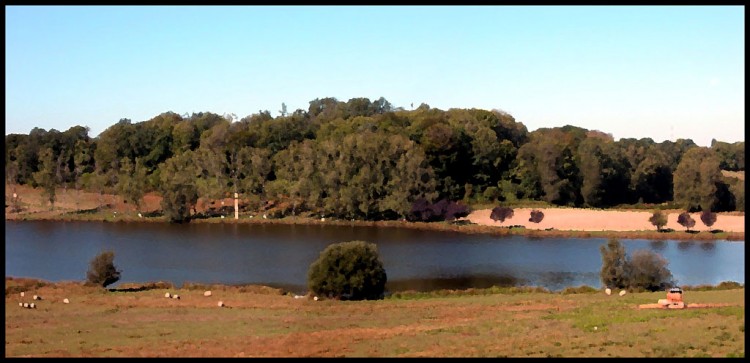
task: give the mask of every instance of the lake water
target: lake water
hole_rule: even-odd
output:
[[[489,287],[493,285],[512,286],[540,286],[556,291],[568,286],[587,285],[600,288],[601,248],[607,239],[577,238],[531,238],[520,236],[505,237],[384,227],[326,226],[322,225],[220,224],[195,223],[184,225],[156,223],[57,222],[43,221],[5,221],[6,276],[38,278],[51,281],[84,280],[91,259],[102,250],[114,250],[114,265],[123,271],[120,281],[108,287],[130,282],[169,281],[179,286],[184,282],[236,284],[260,284],[284,288],[304,294],[308,267],[328,244],[359,239],[376,243],[388,277],[387,291],[418,290],[425,291],[443,288]],[[745,241],[686,242],[620,239],[628,254],[639,249],[653,250],[669,260],[668,267],[679,285],[717,284],[723,281],[744,283]]]

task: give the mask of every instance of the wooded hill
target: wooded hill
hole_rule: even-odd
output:
[[[35,128],[28,134],[6,134],[6,182],[42,187],[53,204],[55,188],[61,186],[105,193],[117,193],[137,206],[145,192],[156,191],[162,195],[164,211],[171,221],[187,221],[198,198],[215,199],[229,197],[236,191],[246,203],[260,205],[267,200],[283,201],[293,213],[308,211],[341,218],[374,219],[408,218],[413,204],[419,200],[436,201],[445,200],[469,203],[503,203],[522,200],[541,201],[562,206],[606,208],[626,204],[670,204],[686,210],[744,211],[744,180],[721,175],[723,171],[744,171],[744,142],[728,143],[714,140],[711,147],[698,147],[690,138],[658,143],[649,138],[617,140],[604,132],[572,126],[541,128],[531,132],[511,115],[500,110],[462,109],[439,110],[424,104],[413,110],[396,109],[382,97],[376,101],[357,97],[344,102],[331,98],[310,100],[308,111],[300,109],[288,114],[285,106],[276,118],[266,110],[240,119],[208,112],[181,115],[168,111],[142,123],[123,118],[92,139],[86,126],[74,126],[65,132]]]

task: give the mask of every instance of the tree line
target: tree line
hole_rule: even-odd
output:
[[[87,127],[75,126],[64,132],[35,128],[28,134],[6,134],[6,184],[24,184],[41,188],[53,206],[57,187],[119,195],[138,209],[144,193],[155,191],[163,196],[163,212],[173,221],[189,220],[199,199],[216,200],[238,193],[246,205],[262,208],[270,200],[287,207],[289,213],[312,212],[343,218],[376,220],[406,218],[416,202],[457,201],[472,204],[534,200],[560,206],[606,208],[624,204],[653,204],[670,203],[690,211],[744,211],[744,181],[723,176],[721,170],[744,171],[744,142],[729,143],[713,140],[711,147],[699,147],[690,138],[658,143],[649,138],[617,140],[604,132],[572,126],[544,128],[529,132],[524,124],[502,110],[460,109],[439,110],[424,104],[413,110],[394,107],[384,99],[354,98],[344,102],[331,97],[310,101],[308,109],[288,113],[285,106],[276,118],[266,110],[241,118],[207,112],[180,115],[170,111],[138,123],[124,118],[92,138]]]

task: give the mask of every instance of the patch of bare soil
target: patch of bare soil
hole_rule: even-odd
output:
[[[514,210],[514,216],[501,222],[490,219],[491,209],[477,210],[465,218],[476,224],[491,226],[507,226],[521,225],[528,229],[536,229],[540,230],[549,229],[587,231],[641,231],[656,230],[649,220],[653,212],[643,211],[622,211],[569,208],[519,208]],[[717,220],[710,228],[703,225],[700,219],[700,213],[692,213],[691,216],[696,222],[695,226],[690,230],[701,231],[722,230],[728,232],[740,232],[744,234],[745,216],[734,213],[717,213]],[[668,223],[664,228],[676,230],[686,230],[676,221],[680,211],[668,211]],[[544,219],[539,223],[529,222],[530,212],[535,209],[544,212]]]

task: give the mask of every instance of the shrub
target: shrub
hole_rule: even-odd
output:
[[[499,206],[494,208],[493,209],[490,216],[491,220],[503,222],[505,219],[512,218],[514,214],[513,208]]]
[[[673,286],[674,282],[672,275],[667,266],[668,262],[661,256],[649,250],[636,250],[628,259],[621,243],[615,239],[610,239],[606,245],[601,246],[602,259],[603,263],[600,277],[603,285],[612,288],[657,291]]]
[[[658,210],[657,209],[649,219],[649,222],[657,228],[657,231],[661,231],[661,228],[665,226],[667,223],[667,217],[662,211]]]
[[[530,212],[530,216],[529,221],[535,223],[539,223],[543,220],[544,216],[543,212],[539,210],[533,210]]]
[[[387,276],[379,257],[375,244],[362,241],[350,241],[330,245],[321,253],[318,259],[311,264],[308,273],[308,287],[314,294],[330,298],[346,300],[383,299]]]
[[[685,212],[679,214],[677,222],[684,227],[686,227],[686,229],[689,233],[691,227],[692,228],[695,224],[695,220],[691,217],[689,213]]]
[[[649,250],[638,250],[633,252],[631,257],[627,264],[627,274],[630,287],[634,289],[643,289],[651,291],[661,291],[673,286],[674,284],[673,276],[667,267],[668,263],[661,255]]]
[[[120,279],[121,271],[116,269],[113,263],[114,256],[114,252],[110,251],[105,251],[94,257],[90,262],[90,267],[87,273],[87,284],[105,287],[119,280]]]
[[[433,214],[430,204],[426,199],[420,198],[415,201],[412,205],[409,216],[409,219],[415,221],[427,221],[431,219]]]
[[[599,246],[602,257],[602,267],[600,273],[600,278],[603,285],[612,288],[624,288],[628,287],[627,262],[625,250],[619,240],[610,238],[606,245]]]
[[[482,194],[482,196],[485,200],[493,202],[498,200],[497,199],[501,196],[500,190],[496,187],[492,186],[491,187],[487,187]]]
[[[710,228],[716,221],[717,219],[717,214],[712,212],[708,210],[701,212],[700,218],[701,220],[704,224],[705,225]]]
[[[444,219],[447,221],[452,221],[456,219],[461,218],[468,216],[471,211],[469,207],[465,205],[460,202],[456,202],[450,201],[445,210]]]
[[[422,198],[415,201],[412,205],[409,216],[409,220],[416,221],[430,222],[435,221],[450,221],[467,216],[471,211],[469,207],[459,202],[450,201],[446,199],[442,199],[435,203],[430,203],[426,200]]]

